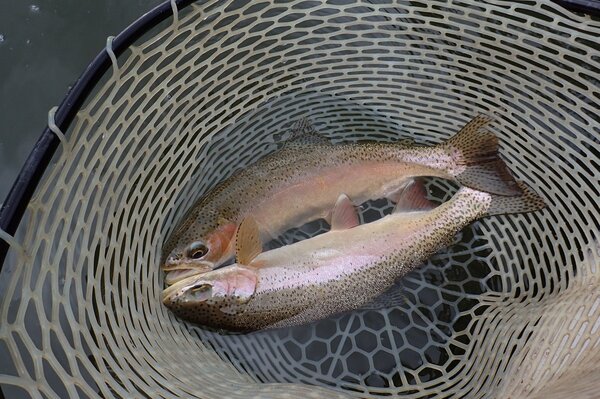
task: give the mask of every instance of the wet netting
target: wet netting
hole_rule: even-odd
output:
[[[177,398],[295,398],[374,397],[445,398],[598,397],[600,366],[600,139],[600,19],[545,1],[353,1],[349,0],[257,1],[170,2],[160,7],[171,15],[150,21],[155,26],[127,47],[121,37],[108,41],[103,63],[107,72],[94,81],[93,90],[82,105],[66,101],[50,119],[48,130],[29,160],[45,156],[50,162],[27,206],[16,234],[0,233],[10,247],[0,275],[0,386],[7,398]],[[411,139],[426,146],[446,139],[479,112],[497,115],[490,128],[500,138],[502,155],[513,172],[547,200],[548,208],[537,213],[487,218],[461,231],[454,242],[366,308],[303,326],[236,336],[207,331],[177,319],[160,303],[164,276],[160,270],[161,248],[177,222],[202,194],[235,171],[276,150],[299,118],[308,117],[318,131],[335,141]],[[325,231],[327,225],[316,222],[287,233],[279,241],[289,242]],[[371,220],[391,210],[387,200],[364,203],[361,217]],[[432,179],[428,188],[433,199],[444,200],[456,188]],[[58,146],[54,154],[44,146],[50,136]],[[7,201],[2,211],[5,218],[14,203]]]

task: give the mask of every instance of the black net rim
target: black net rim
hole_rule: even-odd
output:
[[[0,210],[0,229],[11,235],[15,234],[31,198],[60,143],[60,139],[52,131],[48,125],[43,131],[21,169]],[[55,117],[56,126],[63,132],[67,130],[85,101],[108,69],[113,65],[108,51],[104,48],[87,67],[72,87],[56,110]],[[130,25],[114,38],[112,45],[112,50],[116,58],[126,51],[133,43],[160,23],[173,15],[172,1],[168,0],[146,13]],[[1,271],[9,248],[9,244],[0,238],[0,271]],[[192,4],[195,0],[175,0],[176,9],[180,10]]]
[[[0,229],[10,235],[14,235],[29,203],[59,144],[60,140],[50,128],[46,126],[33,148],[20,171],[0,210]],[[105,73],[112,65],[110,55],[104,48],[88,66],[59,105],[55,115],[56,126],[63,132],[67,130],[87,98]],[[191,5],[196,0],[166,0],[139,18],[115,37],[112,43],[112,50],[115,56],[119,56],[129,48],[134,42],[160,23],[173,15],[173,2],[178,11]],[[572,12],[578,12],[600,17],[600,0],[552,0]],[[10,245],[0,238],[0,271],[1,271]]]

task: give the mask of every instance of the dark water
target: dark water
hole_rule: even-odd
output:
[[[0,204],[4,200],[23,163],[47,122],[47,112],[51,107],[60,104],[70,85],[74,83],[89,63],[104,46],[108,35],[116,35],[141,15],[162,2],[161,0],[99,0],[87,1],[65,0],[0,0]]]

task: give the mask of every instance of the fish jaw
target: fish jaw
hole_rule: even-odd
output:
[[[218,228],[208,234],[206,241],[208,243],[209,251],[203,259],[210,262],[217,266],[232,258],[235,253],[235,239],[237,228],[237,224],[225,220]]]
[[[228,326],[237,313],[243,312],[244,306],[253,296],[256,290],[258,280],[256,272],[250,268],[235,264],[217,270],[188,277],[177,282],[164,290],[162,300],[164,305],[177,315],[186,320],[203,325],[221,325]]]
[[[186,278],[211,271],[213,268],[211,264],[209,264],[205,267],[198,267],[198,265],[194,265],[193,267],[184,267],[177,269],[172,269],[166,272],[165,279],[165,284],[170,286]]]
[[[201,239],[188,244],[184,249],[180,247],[172,251],[170,255],[162,266],[164,272],[167,274],[165,280],[166,284],[171,285],[180,280],[196,274],[205,273],[210,271],[222,264],[233,258],[235,251],[235,234],[237,227],[234,223],[226,222],[207,234]],[[195,243],[201,243],[207,247],[208,251],[205,255],[197,259],[193,259],[189,254],[189,248]]]
[[[242,298],[248,298],[254,293],[257,281],[257,276],[255,270],[235,264],[220,269],[205,273],[194,275],[181,280],[167,288],[163,292],[163,301],[170,301],[181,297],[186,301],[192,301],[197,295],[192,291],[202,285],[210,285],[212,288],[211,297],[218,298],[218,297],[235,296]]]

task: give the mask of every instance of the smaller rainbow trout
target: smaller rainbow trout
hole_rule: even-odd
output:
[[[165,281],[168,285],[188,276],[214,269],[231,259],[235,252],[235,240],[237,227],[247,215],[252,215],[261,226],[262,239],[275,238],[287,230],[320,218],[328,219],[333,205],[340,194],[345,193],[358,204],[368,200],[386,197],[396,201],[399,188],[413,177],[432,176],[450,179],[473,189],[501,195],[517,195],[519,191],[513,178],[498,154],[498,139],[485,128],[491,119],[485,116],[477,116],[448,141],[431,147],[407,145],[403,143],[366,142],[333,144],[313,130],[307,120],[300,121],[294,129],[294,137],[285,143],[282,149],[260,160],[247,168],[236,173],[203,196],[176,228],[163,249],[163,270],[167,273]]]
[[[353,205],[345,195],[340,196],[333,210],[331,231],[293,244],[262,252],[257,224],[251,217],[246,218],[239,227],[237,239],[237,263],[206,273],[186,278],[163,290],[163,303],[180,318],[202,325],[233,331],[249,331],[303,324],[363,306],[385,291],[400,277],[419,265],[436,252],[451,243],[456,233],[475,220],[492,215],[537,211],[545,206],[543,200],[523,184],[518,183],[523,193],[513,197],[499,196],[463,187],[448,201],[432,210],[426,199],[422,183],[414,182],[404,188],[393,213],[374,222],[360,225]]]

